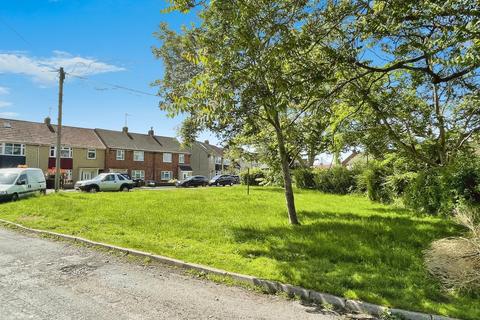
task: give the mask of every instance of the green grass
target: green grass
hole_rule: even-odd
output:
[[[296,191],[296,201],[302,226],[288,226],[283,190],[275,188],[253,188],[249,197],[243,187],[230,188],[210,188],[94,194],[64,193],[29,199],[0,205],[0,217],[31,227],[80,236],[93,240],[142,250],[227,270],[298,285],[320,291],[389,306],[468,319],[480,319],[479,296],[448,293],[442,291],[437,281],[429,276],[423,265],[422,252],[435,239],[461,234],[462,230],[447,220],[419,215],[400,209],[371,202],[360,196],[347,196],[327,195],[312,191]]]

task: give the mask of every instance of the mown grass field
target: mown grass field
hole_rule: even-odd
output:
[[[29,199],[0,205],[0,217],[31,227],[84,237],[93,240],[142,250],[227,270],[276,280],[351,298],[410,310],[428,312],[466,319],[480,319],[480,297],[473,295],[458,295],[442,291],[437,281],[429,276],[423,265],[422,252],[434,239],[461,234],[463,230],[444,219],[422,216],[400,209],[371,202],[360,196],[340,196],[297,190],[296,201],[302,226],[294,227],[288,225],[282,189],[275,188],[253,188],[249,197],[243,187],[226,187],[94,194],[76,193],[64,193]]]

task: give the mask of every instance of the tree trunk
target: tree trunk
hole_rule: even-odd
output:
[[[294,196],[290,171],[288,159],[286,151],[284,137],[282,133],[277,113],[275,121],[275,128],[277,139],[279,155],[280,155],[285,187],[285,194],[286,202],[288,213],[290,223],[294,225],[299,225],[300,224],[297,217],[294,199]]]
[[[444,165],[447,163],[446,144],[446,136],[445,123],[444,116],[441,109],[439,100],[437,84],[433,84],[433,99],[435,110],[436,115],[438,123],[439,133],[439,138],[440,146],[439,155],[440,165]]]

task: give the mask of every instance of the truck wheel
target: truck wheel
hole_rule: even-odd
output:
[[[11,201],[15,202],[15,200],[16,202],[19,198],[17,193],[13,193],[15,194],[12,194]]]
[[[129,192],[130,190],[130,188],[126,185],[122,185],[120,189],[120,191],[125,192]]]
[[[91,193],[95,193],[99,191],[100,191],[98,186],[92,186],[87,190]]]

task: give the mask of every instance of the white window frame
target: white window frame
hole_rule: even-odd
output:
[[[185,154],[180,154],[178,155],[179,159],[179,164],[184,164],[185,162]]]
[[[117,151],[116,149],[116,160],[122,161],[125,160],[125,150],[118,149]]]
[[[96,149],[87,149],[87,159],[90,160],[95,160],[96,158]],[[93,157],[90,157],[90,153],[93,153]]]
[[[0,155],[17,156],[25,156],[25,144],[15,143],[0,143]],[[10,147],[11,147],[12,152],[10,153],[6,153],[6,149],[7,145]],[[16,154],[14,153],[15,149],[20,150],[20,154]]]
[[[73,170],[71,169],[65,169],[64,173],[64,177],[66,182],[72,182],[73,180]]]
[[[138,162],[144,161],[144,151],[134,151],[133,154],[133,160],[136,161],[140,161]]]
[[[161,171],[161,180],[163,181],[167,181],[172,179],[172,171]],[[166,175],[168,172],[168,178],[165,177],[165,173]]]
[[[222,158],[220,157],[215,157],[215,164],[222,164]]]
[[[163,163],[172,163],[172,153],[163,153]],[[169,159],[166,159],[166,156],[169,155]]]
[[[145,178],[145,171],[143,170],[133,170],[132,169],[131,174],[132,179],[140,179],[144,180]]]
[[[73,157],[73,149],[72,147],[62,146],[60,152],[60,156],[62,159],[69,158],[67,159],[72,159]],[[51,146],[50,149],[50,156],[51,158],[55,158],[56,156],[56,146]],[[65,156],[61,153],[65,152],[69,153]]]

